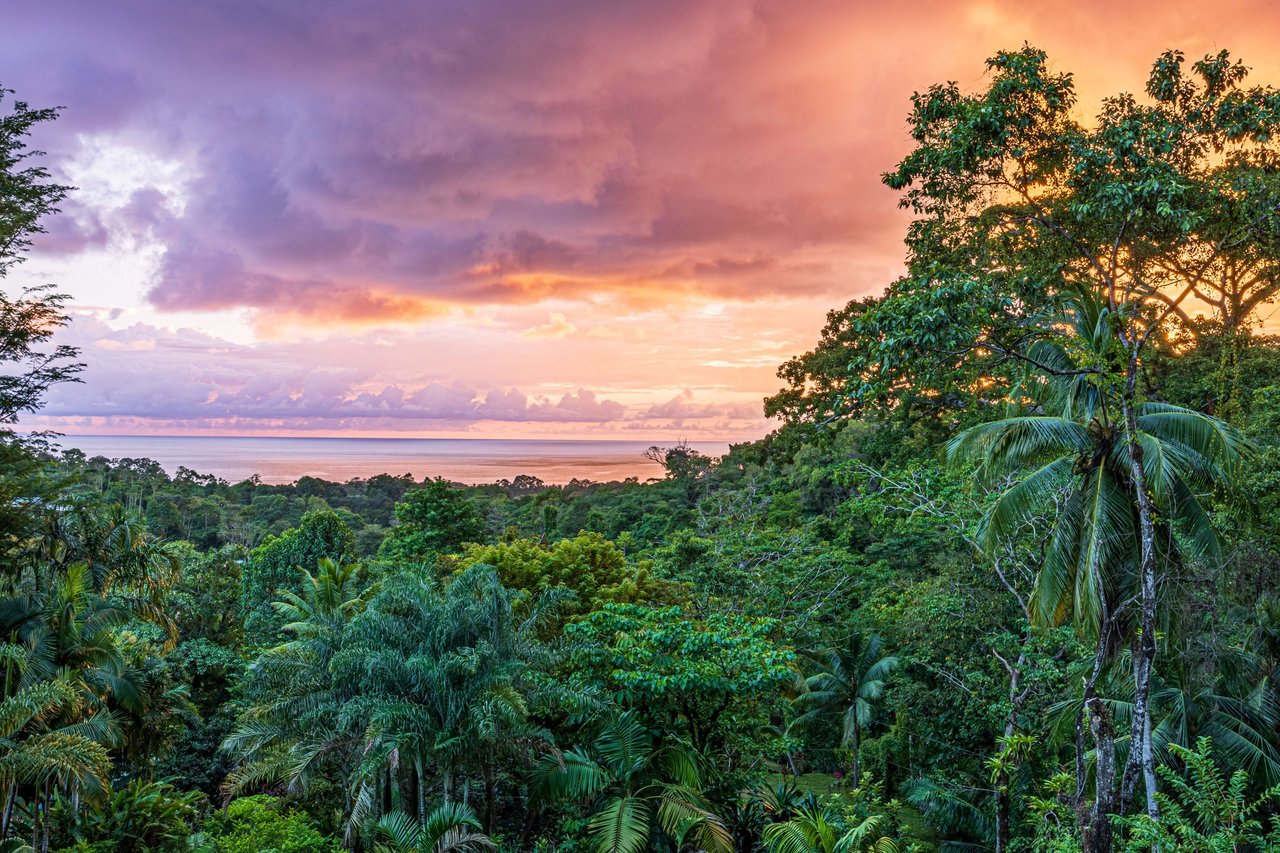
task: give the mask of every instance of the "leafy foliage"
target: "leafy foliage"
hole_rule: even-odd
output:
[[[64,344],[47,346],[56,330],[69,322],[64,307],[68,298],[49,285],[31,287],[14,297],[0,290],[0,414],[0,440],[13,441],[9,428],[21,413],[37,411],[48,389],[59,382],[73,381],[83,365],[74,361],[79,351]],[[71,188],[52,182],[47,168],[31,163],[41,152],[29,150],[27,140],[35,126],[56,119],[56,109],[34,109],[22,101],[13,101],[0,118],[0,281],[7,277],[16,265],[22,262],[34,236],[44,232],[44,220],[56,211]],[[14,92],[0,88],[0,104]]]
[[[214,812],[205,825],[205,836],[217,853],[337,853],[342,848],[337,840],[323,835],[312,820],[303,813],[291,808],[281,798],[259,795],[232,800],[224,812]]]
[[[1161,768],[1161,775],[1171,790],[1161,795],[1162,819],[1157,823],[1143,816],[1124,818],[1120,821],[1131,833],[1125,849],[1134,852],[1156,848],[1181,853],[1225,853],[1248,849],[1271,849],[1280,844],[1280,823],[1273,817],[1263,823],[1265,814],[1273,808],[1276,797],[1280,797],[1280,785],[1262,792],[1256,799],[1249,796],[1248,773],[1238,769],[1225,777],[1213,760],[1211,738],[1200,738],[1193,750],[1175,745],[1170,748],[1186,765],[1186,778],[1166,766]]]
[[[656,577],[650,561],[637,562],[628,559],[622,549],[599,533],[584,532],[575,537],[559,540],[550,545],[524,538],[487,545],[473,543],[464,547],[462,555],[456,562],[459,570],[478,565],[491,566],[504,586],[536,595],[553,590],[567,590],[573,592],[573,601],[565,604],[561,613],[569,617],[582,615],[601,608],[607,604],[642,604],[668,601],[678,596],[678,589]]]
[[[77,818],[73,807],[64,799],[58,803],[57,808],[72,815],[72,832],[80,844],[105,844],[118,853],[173,853],[187,849],[187,842],[200,817],[201,796],[195,792],[180,792],[169,784],[135,781],[111,793],[102,804]]]
[[[259,620],[258,630],[272,623],[264,618],[269,612],[267,605],[276,599],[277,590],[293,588],[297,581],[299,570],[311,570],[323,558],[343,564],[353,563],[355,543],[351,530],[337,514],[331,511],[317,510],[304,515],[298,527],[289,529],[279,536],[269,537],[251,552],[244,568],[243,589],[243,609]]]
[[[771,638],[778,626],[770,621],[717,613],[702,619],[690,619],[678,607],[648,608],[636,605],[610,605],[567,627],[566,635],[573,644],[573,658],[578,677],[616,694],[625,703],[642,708],[655,720],[669,726],[678,723],[696,749],[723,749],[727,743],[726,721],[753,713],[753,707],[768,701],[777,689],[791,680],[794,654]]]
[[[587,824],[589,839],[598,853],[643,853],[660,835],[675,844],[693,843],[709,853],[734,850],[729,831],[702,796],[697,754],[675,743],[664,743],[631,711],[608,719],[589,748],[548,754],[535,770],[532,788],[536,800],[547,802],[573,798],[592,798],[594,813]]]
[[[428,561],[443,553],[457,550],[466,543],[480,539],[484,532],[484,521],[476,505],[445,479],[438,478],[424,484],[421,488],[408,492],[395,508],[396,522],[378,552],[385,558],[408,562]]]

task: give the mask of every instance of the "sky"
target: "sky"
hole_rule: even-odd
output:
[[[7,7],[0,84],[34,106],[62,106],[61,116],[35,137],[55,177],[78,188],[5,287],[51,281],[74,298],[74,320],[59,339],[83,348],[84,382],[54,389],[43,412],[23,424],[69,433],[363,435],[747,440],[768,432],[760,399],[778,389],[777,365],[814,346],[827,310],[880,290],[902,272],[905,215],[879,179],[910,148],[906,122],[911,93],[948,80],[980,88],[986,56],[1030,41],[1076,77],[1085,115],[1108,93],[1141,90],[1152,60],[1165,48],[1182,48],[1191,59],[1226,47],[1254,69],[1253,82],[1280,82],[1280,6],[1267,2],[858,2],[854,0],[120,0],[40,1]]]

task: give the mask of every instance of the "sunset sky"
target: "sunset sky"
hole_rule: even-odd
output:
[[[1253,82],[1280,82],[1280,7],[1271,2],[869,2],[813,0],[448,0],[272,0],[65,2],[42,0],[7,7],[0,83],[34,106],[66,107],[36,138],[57,177],[80,188],[6,287],[51,280],[74,297],[75,321],[62,338],[83,348],[84,383],[55,390],[42,416],[23,423],[73,433],[377,434],[740,440],[767,432],[759,401],[777,388],[776,366],[815,343],[826,310],[880,289],[900,273],[905,218],[878,177],[906,151],[910,93],[949,78],[976,89],[988,54],[1028,41],[1047,50],[1056,67],[1075,72],[1087,114],[1104,93],[1141,89],[1150,63],[1167,46],[1194,57],[1226,47],[1254,68]]]

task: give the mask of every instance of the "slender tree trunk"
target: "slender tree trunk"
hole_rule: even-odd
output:
[[[418,819],[420,826],[425,827],[426,808],[424,770],[421,756],[417,756],[415,760],[416,788],[416,802]]]
[[[1238,393],[1241,357],[1249,342],[1249,329],[1238,320],[1224,315],[1223,337],[1211,410],[1213,415],[1224,420],[1229,420],[1240,413],[1241,406]]]
[[[49,840],[48,801],[48,785],[38,785],[33,789],[32,802],[33,819],[32,834],[32,849],[38,853],[47,853]]]
[[[1004,736],[1006,744],[1016,731],[1021,707],[1029,695],[1030,687],[1020,690],[1022,674],[1028,664],[1027,657],[1027,645],[1032,639],[1030,628],[1023,634],[1017,661],[1011,665],[996,651],[995,656],[1005,667],[1009,677],[1009,696],[1010,708],[1004,729]],[[1009,785],[1010,781],[1007,771],[1002,769],[996,781],[995,798],[996,827],[995,840],[996,853],[1006,853],[1010,839],[1010,804]],[[1030,615],[1024,604],[1024,612],[1030,626]]]
[[[995,853],[1006,853],[1009,838],[1009,814],[1008,777],[1002,770],[995,782]]]
[[[51,787],[51,783],[46,783],[45,789],[42,798],[42,820],[43,828],[41,844],[39,849],[40,853],[48,853],[50,845],[51,825],[48,812],[50,807]]]
[[[496,812],[496,803],[497,789],[493,762],[486,757],[483,763],[483,778],[485,789],[485,832],[491,835],[495,832]]]
[[[3,812],[0,816],[0,840],[8,839],[10,835],[12,816],[12,812],[16,797],[16,783],[6,781],[4,788],[4,803]]]
[[[852,780],[854,789],[858,788],[860,781],[860,771],[859,756],[860,746],[859,727],[855,720],[853,728],[852,770]]]
[[[1150,680],[1156,653],[1156,618],[1157,612],[1155,531],[1153,510],[1147,490],[1134,404],[1138,369],[1137,352],[1130,355],[1126,376],[1125,391],[1121,401],[1133,483],[1138,509],[1140,545],[1139,566],[1141,593],[1141,633],[1134,648],[1134,706],[1130,734],[1130,752],[1125,770],[1122,796],[1126,803],[1131,796],[1139,766],[1143,775],[1147,815],[1154,820],[1159,818],[1149,707]]]

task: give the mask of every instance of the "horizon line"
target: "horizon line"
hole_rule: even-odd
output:
[[[393,441],[508,441],[554,443],[574,442],[583,443],[690,444],[741,444],[761,439],[732,440],[727,438],[711,439],[687,439],[665,440],[642,438],[576,438],[572,437],[554,438],[529,438],[489,436],[401,436],[295,435],[224,434],[149,434],[127,433],[61,433],[54,431],[32,431],[25,435],[45,434],[54,439],[98,438],[151,439],[157,438],[196,439],[259,439],[282,440],[339,440],[360,441],[364,440]]]

